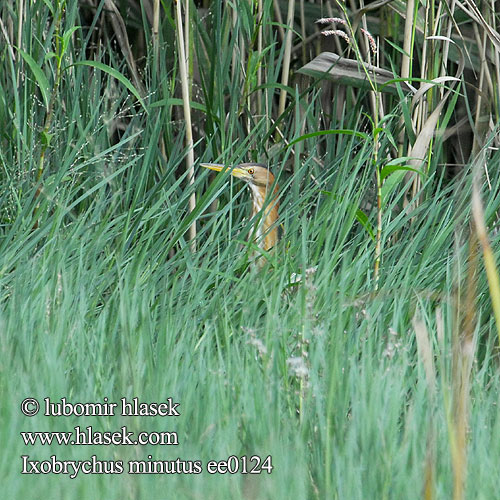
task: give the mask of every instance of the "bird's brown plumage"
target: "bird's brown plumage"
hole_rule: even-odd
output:
[[[278,187],[274,182],[275,178],[271,171],[263,164],[244,163],[231,168],[231,175],[247,182],[251,191],[252,199],[252,217],[258,216],[266,204],[266,206],[259,220],[257,217],[256,227],[254,232],[257,245],[262,249],[268,251],[278,243],[278,230],[277,223],[279,206],[278,197]],[[201,164],[201,166],[217,171],[221,171],[225,169],[225,165],[211,164]],[[272,195],[269,191],[273,189]]]

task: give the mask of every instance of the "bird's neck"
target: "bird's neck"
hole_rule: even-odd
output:
[[[276,186],[272,194],[268,193],[268,188],[264,186],[249,185],[252,191],[252,218],[259,214],[261,218],[258,222],[255,233],[256,242],[259,247],[264,250],[269,250],[277,244],[278,240],[278,230],[277,223],[279,206],[277,193],[278,189]],[[263,210],[265,204],[264,213],[259,213]]]

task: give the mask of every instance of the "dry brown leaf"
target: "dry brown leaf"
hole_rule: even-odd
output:
[[[421,166],[427,154],[430,142],[435,133],[436,126],[446,101],[454,90],[451,87],[444,95],[431,114],[424,123],[408,155],[412,158],[408,163],[417,168]],[[434,84],[444,81],[459,81],[459,77],[462,75],[465,64],[463,54],[460,50],[460,58],[457,71],[455,77],[441,77],[434,80],[433,83],[424,83],[416,94],[414,99],[415,101],[418,94],[418,99]],[[428,37],[428,39],[443,40],[454,43],[451,39],[439,36],[440,37]]]

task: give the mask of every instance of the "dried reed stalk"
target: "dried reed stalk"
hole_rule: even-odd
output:
[[[188,181],[189,185],[193,186],[195,181],[194,168],[194,147],[192,129],[189,83],[185,48],[188,42],[184,37],[181,8],[180,0],[176,0],[176,23],[178,42],[179,67],[181,82],[184,115],[186,126],[186,145],[187,149],[186,166],[188,174]],[[191,250],[196,252],[196,223],[194,220],[189,229],[189,238]],[[195,208],[196,204],[196,196],[194,190],[189,199],[189,210],[190,214]]]

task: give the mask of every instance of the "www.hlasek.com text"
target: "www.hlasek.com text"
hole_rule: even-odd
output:
[[[136,433],[129,431],[126,426],[122,426],[120,430],[114,431],[94,431],[91,425],[83,429],[76,425],[73,431],[25,431],[20,433],[24,443],[27,446],[33,446],[37,444],[46,445],[56,444],[65,446],[112,445],[154,445],[167,446],[179,444],[178,436],[176,432],[168,431],[141,431]]]

